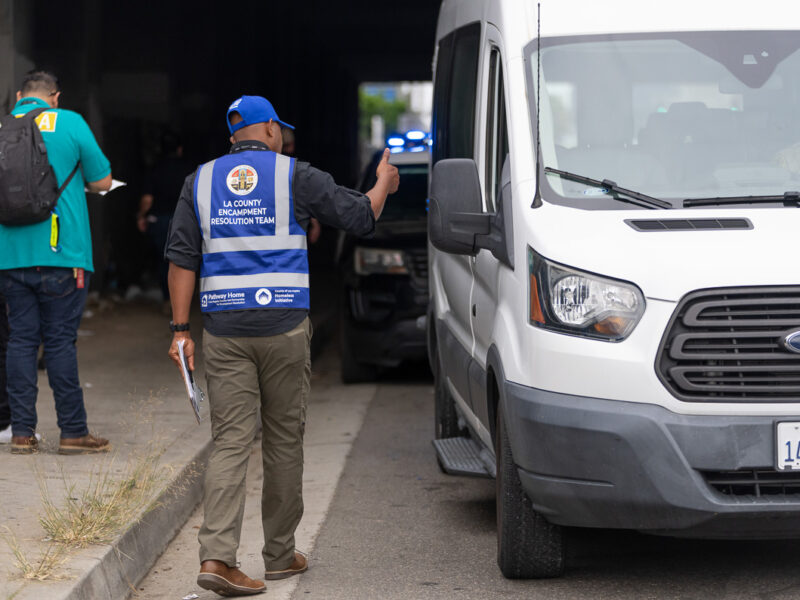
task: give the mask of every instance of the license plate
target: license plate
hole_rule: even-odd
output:
[[[782,422],[777,424],[776,433],[776,466],[778,470],[793,470],[800,469],[800,422]]]

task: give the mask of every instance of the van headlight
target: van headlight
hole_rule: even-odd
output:
[[[409,273],[405,253],[400,250],[383,249],[357,246],[354,252],[354,264],[355,272],[359,275],[382,274],[395,274],[400,275]]]
[[[632,283],[611,279],[553,263],[539,255],[529,247],[528,252],[529,276],[529,321],[531,325],[558,332],[609,341],[622,341],[632,332],[644,312],[645,302],[642,292]]]

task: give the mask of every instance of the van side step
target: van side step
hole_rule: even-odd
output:
[[[436,451],[439,462],[445,472],[449,474],[477,477],[494,478],[496,474],[496,467],[493,457],[475,441],[468,437],[456,437],[452,438],[438,439],[432,442]]]

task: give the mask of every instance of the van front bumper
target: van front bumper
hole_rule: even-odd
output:
[[[510,442],[523,486],[537,510],[553,523],[569,526],[633,529],[676,536],[718,538],[800,538],[800,472],[775,472],[775,424],[780,421],[800,421],[800,414],[782,417],[678,415],[660,406],[565,395],[506,382],[503,401]],[[795,483],[782,486],[756,485],[755,480],[788,476]],[[755,482],[729,486],[720,482],[732,479]]]

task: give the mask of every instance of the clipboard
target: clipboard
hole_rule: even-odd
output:
[[[178,347],[181,366],[182,374],[189,400],[198,424],[200,424],[202,420],[200,413],[205,396],[203,392],[197,385],[194,380],[192,372],[189,368],[184,351],[184,346],[185,340],[178,340]]]

